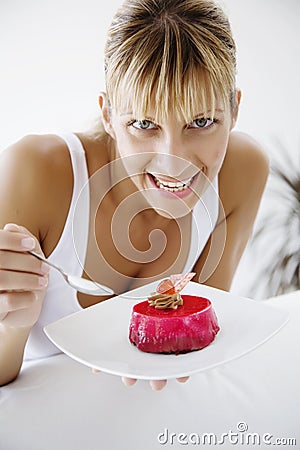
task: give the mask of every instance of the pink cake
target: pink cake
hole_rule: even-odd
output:
[[[217,318],[211,303],[207,298],[190,295],[181,295],[173,291],[162,294],[157,294],[144,301],[137,304],[133,307],[129,330],[129,339],[131,343],[137,346],[141,351],[153,353],[164,353],[168,354],[173,353],[178,354],[201,349],[209,345],[214,339],[220,328],[218,324]]]

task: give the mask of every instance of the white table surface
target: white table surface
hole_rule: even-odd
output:
[[[194,375],[184,384],[171,380],[163,391],[153,392],[147,381],[140,381],[133,387],[125,387],[117,376],[103,374],[93,375],[91,370],[62,354],[45,359],[26,363],[16,381],[0,389],[0,450],[153,450],[165,448],[179,449],[186,448],[222,448],[226,449],[265,448],[300,448],[300,362],[299,353],[300,331],[300,291],[267,300],[268,304],[290,311],[290,320],[275,336],[252,352],[222,366]],[[202,445],[205,433],[214,433],[213,439],[218,439],[218,445]],[[225,443],[221,444],[222,433],[236,433],[224,437]],[[289,438],[294,439],[294,444],[286,445]],[[282,439],[280,447],[275,439]],[[252,444],[246,445],[247,438]],[[259,441],[261,445],[252,445]]]

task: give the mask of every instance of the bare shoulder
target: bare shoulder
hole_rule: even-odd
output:
[[[230,159],[234,157],[238,168],[242,170],[247,167],[247,171],[253,170],[261,172],[263,176],[263,174],[268,173],[269,161],[264,149],[262,145],[255,139],[249,135],[245,133],[239,132],[232,132],[229,139],[228,147],[228,151],[227,155]]]
[[[246,133],[238,132],[232,132],[229,140],[227,152],[219,177],[220,181],[220,193],[223,198],[223,202],[226,206],[227,213],[229,213],[242,203],[245,204],[251,202],[256,203],[260,201],[269,173],[269,161],[264,149],[260,143]]]
[[[64,151],[65,145],[61,138],[55,135],[27,135],[22,138],[1,152],[2,166],[8,164],[10,168],[16,167],[25,163],[28,170],[31,167],[43,169],[44,168],[50,169],[55,166],[63,165],[67,160],[67,152]]]
[[[6,195],[0,195],[1,210],[0,217],[1,226],[10,221],[19,223],[28,228],[35,234],[41,233],[41,228],[45,227],[50,215],[56,207],[58,217],[61,209],[66,208],[72,193],[72,171],[69,153],[65,144],[57,135],[27,135],[0,153],[0,191]]]
[[[58,136],[52,135],[29,135],[24,137],[0,153],[0,164],[1,176],[8,182],[15,184],[15,190],[18,186],[21,188],[31,190],[32,195],[35,190],[37,195],[50,187],[55,190],[60,188],[65,179],[66,175],[72,175],[70,158],[68,150],[64,142]]]

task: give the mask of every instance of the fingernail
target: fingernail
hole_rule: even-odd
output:
[[[187,377],[183,377],[177,378],[177,381],[181,383],[185,383],[189,380],[189,376],[185,376]]]
[[[152,389],[152,390],[156,391],[160,391],[161,390],[166,386],[167,382],[166,380],[150,380],[150,385]]]
[[[35,246],[35,242],[33,238],[31,237],[27,237],[22,239],[21,244],[23,248],[29,250],[29,249],[33,249]]]
[[[38,282],[40,287],[41,286],[46,286],[48,282],[48,279],[45,277],[39,277]]]
[[[50,266],[47,264],[43,262],[41,264],[41,269],[40,269],[43,274],[48,274],[50,270]]]
[[[138,380],[134,379],[125,377],[122,377],[122,381],[124,385],[128,387],[133,386],[136,382]]]

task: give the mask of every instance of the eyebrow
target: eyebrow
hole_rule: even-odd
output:
[[[130,112],[125,112],[120,114],[120,116],[133,115],[133,113],[129,111]]]
[[[195,118],[199,117],[203,117],[205,115],[204,112],[200,112],[202,113],[199,113],[193,116]],[[218,108],[217,107],[214,111],[215,112],[224,113],[224,109]],[[209,114],[213,111],[212,110],[209,110],[208,109],[207,114]]]
[[[155,119],[152,117],[148,116],[144,116],[142,120],[148,120],[154,122],[155,122]],[[121,113],[120,116],[133,116],[133,112],[127,112],[125,113]]]

